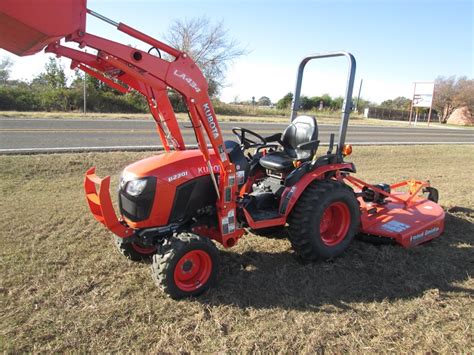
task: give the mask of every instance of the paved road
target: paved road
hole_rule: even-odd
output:
[[[42,150],[52,148],[58,149],[92,147],[156,146],[161,144],[155,130],[153,120],[111,120],[97,119],[93,120],[75,119],[28,119],[0,118],[0,153],[11,152],[15,150]],[[474,144],[474,130],[439,128],[391,127],[354,125],[349,127],[346,142],[353,144],[426,144],[430,143],[469,144]],[[255,131],[264,136],[283,131],[285,124],[261,123],[250,123],[222,122],[221,127],[226,138],[232,138],[231,128],[237,126],[245,127]],[[331,132],[335,133],[337,138],[338,126],[330,125],[319,125],[319,138],[322,143],[327,143]],[[180,123],[186,143],[195,143],[194,132],[186,123]]]

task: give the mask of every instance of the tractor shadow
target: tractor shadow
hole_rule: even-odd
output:
[[[449,292],[474,294],[473,290],[454,285],[467,280],[474,272],[474,216],[470,213],[461,217],[447,212],[446,217],[446,231],[440,238],[413,249],[404,249],[400,246],[386,245],[374,245],[355,240],[348,252],[334,261],[302,264],[289,249],[285,252],[256,252],[250,251],[240,254],[233,252],[222,252],[220,281],[218,287],[196,300],[208,305],[233,305],[242,308],[271,308],[298,309],[302,310],[315,309],[323,305],[332,305],[342,310],[351,309],[348,303],[408,299],[420,296],[428,290],[437,288],[441,293]]]

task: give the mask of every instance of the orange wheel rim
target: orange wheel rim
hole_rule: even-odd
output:
[[[341,202],[334,202],[325,209],[320,224],[320,237],[324,244],[328,246],[335,246],[339,244],[344,240],[349,228],[351,219],[349,209],[345,203]]]
[[[184,291],[195,291],[205,284],[209,280],[212,270],[212,260],[209,254],[202,250],[194,250],[185,254],[177,263],[174,273],[174,280],[178,288]]]
[[[155,247],[143,247],[135,243],[131,243],[132,248],[137,252],[144,255],[152,254],[156,252],[157,248]]]

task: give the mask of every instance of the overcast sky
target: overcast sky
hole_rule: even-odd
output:
[[[221,98],[227,102],[238,98],[243,101],[254,97],[268,96],[275,102],[289,91],[293,91],[297,66],[301,58],[306,54],[342,50],[352,52],[357,59],[356,93],[361,78],[363,78],[362,97],[377,102],[401,96],[411,97],[414,81],[432,81],[439,75],[448,76],[452,75],[474,77],[474,55],[473,51],[474,17],[473,1],[467,0],[410,0],[376,0],[354,1],[345,0],[287,1],[273,0],[269,1],[151,0],[88,0],[88,7],[116,21],[125,23],[159,39],[163,36],[172,20],[206,16],[212,21],[223,21],[231,36],[249,50],[249,54],[235,61],[229,69],[226,82],[227,86],[222,92]],[[314,62],[308,66],[303,87],[303,94],[313,96],[328,93],[335,97],[343,94],[346,77],[347,64],[344,58]],[[0,49],[0,57],[9,55],[15,62],[12,74],[14,78],[29,80],[42,70],[49,55],[41,53],[31,57],[19,58]],[[88,32],[129,44],[136,44],[129,38],[108,25],[88,16]],[[63,60],[65,67],[69,65],[67,60]]]

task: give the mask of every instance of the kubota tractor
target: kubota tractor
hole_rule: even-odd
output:
[[[309,261],[334,258],[342,254],[358,233],[410,247],[438,237],[444,230],[444,211],[437,203],[437,191],[426,182],[411,180],[391,185],[383,184],[372,185],[353,177],[356,169],[353,163],[345,161],[352,148],[344,142],[349,118],[356,62],[352,54],[341,52],[308,56],[299,65],[290,123],[284,131],[266,138],[246,128],[233,128],[238,141],[224,141],[208,92],[208,85],[200,70],[189,56],[122,23],[117,23],[88,9],[85,0],[1,0],[0,5],[0,47],[21,56],[33,54],[41,50],[72,59],[71,67],[80,69],[122,92],[137,91],[146,98],[165,152],[132,164],[125,168],[120,179],[119,194],[120,217],[116,217],[109,191],[110,177],[102,179],[96,176],[94,167],[87,171],[84,184],[88,204],[94,217],[116,235],[116,242],[120,251],[131,260],[152,259],[152,272],[157,285],[173,298],[198,295],[214,285],[218,274],[219,254],[214,241],[226,248],[234,246],[247,228],[258,230],[273,228],[287,228],[292,247],[300,258]],[[304,68],[309,60],[345,55],[349,63],[348,78],[337,144],[331,134],[329,150],[321,152],[316,118],[297,115]],[[158,53],[167,52],[169,60],[154,55],[155,51],[143,51],[86,32],[86,14],[98,17],[125,33],[147,44]],[[176,89],[185,99],[199,149],[187,149],[168,97],[168,88]],[[79,50],[62,44],[61,40],[79,44]]]

